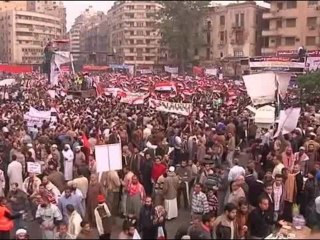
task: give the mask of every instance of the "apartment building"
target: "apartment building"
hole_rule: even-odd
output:
[[[209,7],[206,15],[203,20],[201,30],[204,37],[204,42],[203,47],[200,51],[200,62],[209,63],[215,60],[219,60],[229,58],[239,58],[260,55],[261,45],[261,35],[263,23],[262,20],[262,14],[268,10],[267,9],[257,5],[254,1],[252,2],[247,1],[243,3],[236,3],[223,6],[224,5]]]
[[[59,18],[60,20],[59,24],[61,25],[62,32],[61,36],[66,38],[66,9],[64,6],[62,1],[27,1],[27,11],[29,11],[41,13],[53,16]]]
[[[155,26],[156,21],[154,17],[155,12],[162,6],[154,1],[116,1],[111,9],[107,12],[107,21],[110,37],[110,44],[114,53],[116,56],[116,62],[120,64],[127,64],[134,65],[138,68],[152,68],[157,65],[162,61],[164,56],[161,51],[160,44],[161,36]]]
[[[26,11],[27,9],[27,1],[0,1],[0,12],[5,11],[13,10]]]
[[[63,32],[60,22],[60,18],[46,14],[29,11],[21,11],[12,10],[0,12],[0,30],[0,62],[19,64],[41,64],[43,60],[43,50],[48,41],[60,38]]]
[[[107,65],[107,54],[103,53],[107,51],[108,33],[107,35],[108,30],[106,24],[106,16],[104,12],[98,11],[98,12],[86,20],[80,29],[80,52],[81,50],[80,58],[83,63],[88,63],[102,65]]]
[[[308,50],[312,50],[319,49],[320,45],[320,1],[265,1],[270,3],[270,11],[263,14],[263,19],[268,22],[267,27],[262,31],[263,41],[262,55],[270,55],[274,54],[278,51],[296,50],[303,45]]]

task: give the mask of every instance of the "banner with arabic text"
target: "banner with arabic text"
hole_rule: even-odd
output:
[[[158,111],[159,111],[178,114],[186,116],[190,115],[190,114],[192,111],[192,104],[190,103],[181,103],[171,102],[154,99],[149,99],[149,107],[154,108]]]

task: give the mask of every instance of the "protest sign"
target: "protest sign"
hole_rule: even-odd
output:
[[[164,68],[165,72],[167,72],[173,74],[177,74],[178,72],[178,67],[173,67],[165,66]]]
[[[125,103],[133,105],[139,105],[144,104],[144,101],[148,96],[150,94],[138,93],[125,92],[125,95],[127,96],[121,97],[120,103]]]
[[[190,103],[180,103],[170,102],[153,99],[149,99],[149,107],[154,108],[158,111],[159,111],[178,114],[188,116],[192,111],[192,104]]]
[[[115,170],[121,170],[122,168],[122,156],[121,145],[122,144],[118,143],[117,144],[99,145],[95,146],[95,155],[97,171],[99,173]]]
[[[27,171],[28,173],[41,174],[42,172],[41,168],[41,164],[36,162],[27,162]]]

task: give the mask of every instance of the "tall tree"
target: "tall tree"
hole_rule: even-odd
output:
[[[191,61],[194,54],[195,49],[198,49],[201,45],[201,37],[199,33],[199,27],[210,1],[158,1],[162,6],[161,10],[156,14],[157,19],[159,19],[159,27],[162,34],[162,42],[168,46],[170,53],[175,56],[180,66],[180,70],[184,72],[187,63]]]

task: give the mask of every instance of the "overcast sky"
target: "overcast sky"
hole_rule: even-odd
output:
[[[65,6],[67,10],[67,29],[69,30],[73,23],[76,17],[80,15],[83,11],[91,5],[92,6],[94,10],[105,11],[105,12],[110,9],[114,2],[115,1],[63,1]],[[231,3],[236,1],[216,1],[214,2],[219,2],[222,4],[226,4]],[[259,5],[266,6],[266,4],[263,4],[263,1],[256,1]],[[244,1],[240,1],[238,2],[242,2]]]

